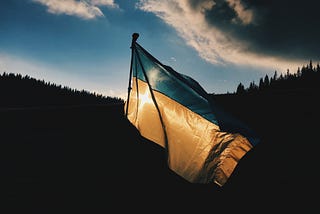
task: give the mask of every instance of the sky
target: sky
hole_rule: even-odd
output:
[[[240,82],[246,87],[252,82],[259,83],[260,78],[273,76],[274,72],[281,73],[295,73],[298,68],[308,64],[311,59],[315,65],[320,59],[320,30],[319,26],[320,16],[320,1],[315,0],[141,0],[0,0],[0,73],[18,73],[49,82],[79,90],[84,90],[108,96],[125,98],[127,94],[131,54],[130,46],[133,33],[139,33],[138,43],[162,63],[170,66],[176,71],[194,78],[209,93],[221,94],[235,91]]]

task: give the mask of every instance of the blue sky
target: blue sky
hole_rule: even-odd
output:
[[[320,5],[315,1],[305,0],[303,5],[301,1],[225,0],[80,0],[2,0],[0,4],[0,72],[18,73],[80,90],[85,90],[105,95],[125,98],[127,92],[131,52],[130,47],[132,35],[135,31],[141,35],[137,42],[141,45],[161,62],[170,66],[178,72],[188,75],[197,80],[208,93],[225,93],[234,91],[240,82],[247,86],[253,81],[257,82],[267,74],[271,77],[276,69],[278,73],[295,72],[298,67],[308,63],[310,59],[316,64],[319,60],[319,44],[318,39],[320,35],[318,26],[319,16],[316,9]]]

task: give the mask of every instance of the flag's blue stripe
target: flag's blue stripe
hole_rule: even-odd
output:
[[[219,125],[216,117],[213,113],[209,102],[206,97],[207,95],[201,86],[194,80],[190,77],[181,74],[173,70],[172,68],[161,63],[139,45],[136,42],[134,50],[136,54],[134,54],[133,63],[133,76],[147,83],[144,73],[145,72],[147,76],[149,83],[153,90],[155,90],[169,97],[194,112],[198,114],[217,125]]]

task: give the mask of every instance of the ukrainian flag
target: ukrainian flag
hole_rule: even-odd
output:
[[[193,79],[187,76],[174,71],[171,67],[165,65],[160,62],[136,42],[138,35],[133,33],[132,47],[131,45],[132,52],[129,89],[128,98],[125,105],[125,113],[128,119],[139,131],[142,136],[161,146],[166,150],[168,164],[169,168],[190,182],[195,183],[207,183],[214,182],[220,186],[224,185],[234,170],[240,159],[253,147],[256,142],[254,138],[248,138],[237,132],[222,131],[220,125],[225,122],[220,120],[223,111],[214,105],[203,88]],[[225,114],[222,118],[227,118]]]

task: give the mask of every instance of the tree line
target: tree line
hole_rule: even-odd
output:
[[[0,76],[0,106],[24,106],[47,105],[66,105],[89,104],[110,104],[119,103],[123,104],[124,100],[118,97],[105,96],[97,93],[84,90],[79,90],[38,79],[33,78],[28,75],[23,76],[20,74],[9,73],[3,72]],[[237,95],[252,94],[257,94],[262,93],[266,94],[311,91],[320,91],[320,66],[318,62],[314,67],[312,59],[308,64],[298,68],[295,73],[290,72],[288,68],[287,73],[281,73],[279,76],[276,70],[271,78],[268,74],[260,78],[259,83],[251,82],[247,88],[241,82],[237,87],[236,92],[232,93]]]
[[[320,88],[320,66],[318,62],[316,66],[314,66],[312,60],[310,60],[309,64],[299,67],[295,73],[290,73],[288,68],[286,73],[278,75],[277,71],[274,72],[273,76],[269,77],[267,74],[262,78],[260,78],[259,83],[251,82],[246,89],[242,83],[238,85],[235,93],[240,95],[245,94],[266,93],[302,91],[309,90],[314,91],[318,91]]]
[[[60,85],[42,80],[36,79],[27,75],[23,76],[20,74],[9,73],[3,72],[0,76],[0,106],[23,106],[56,105],[66,105],[89,104],[102,104],[123,103],[122,99],[117,97],[105,96],[94,92],[90,92],[85,90],[81,90],[73,89],[69,87]]]

